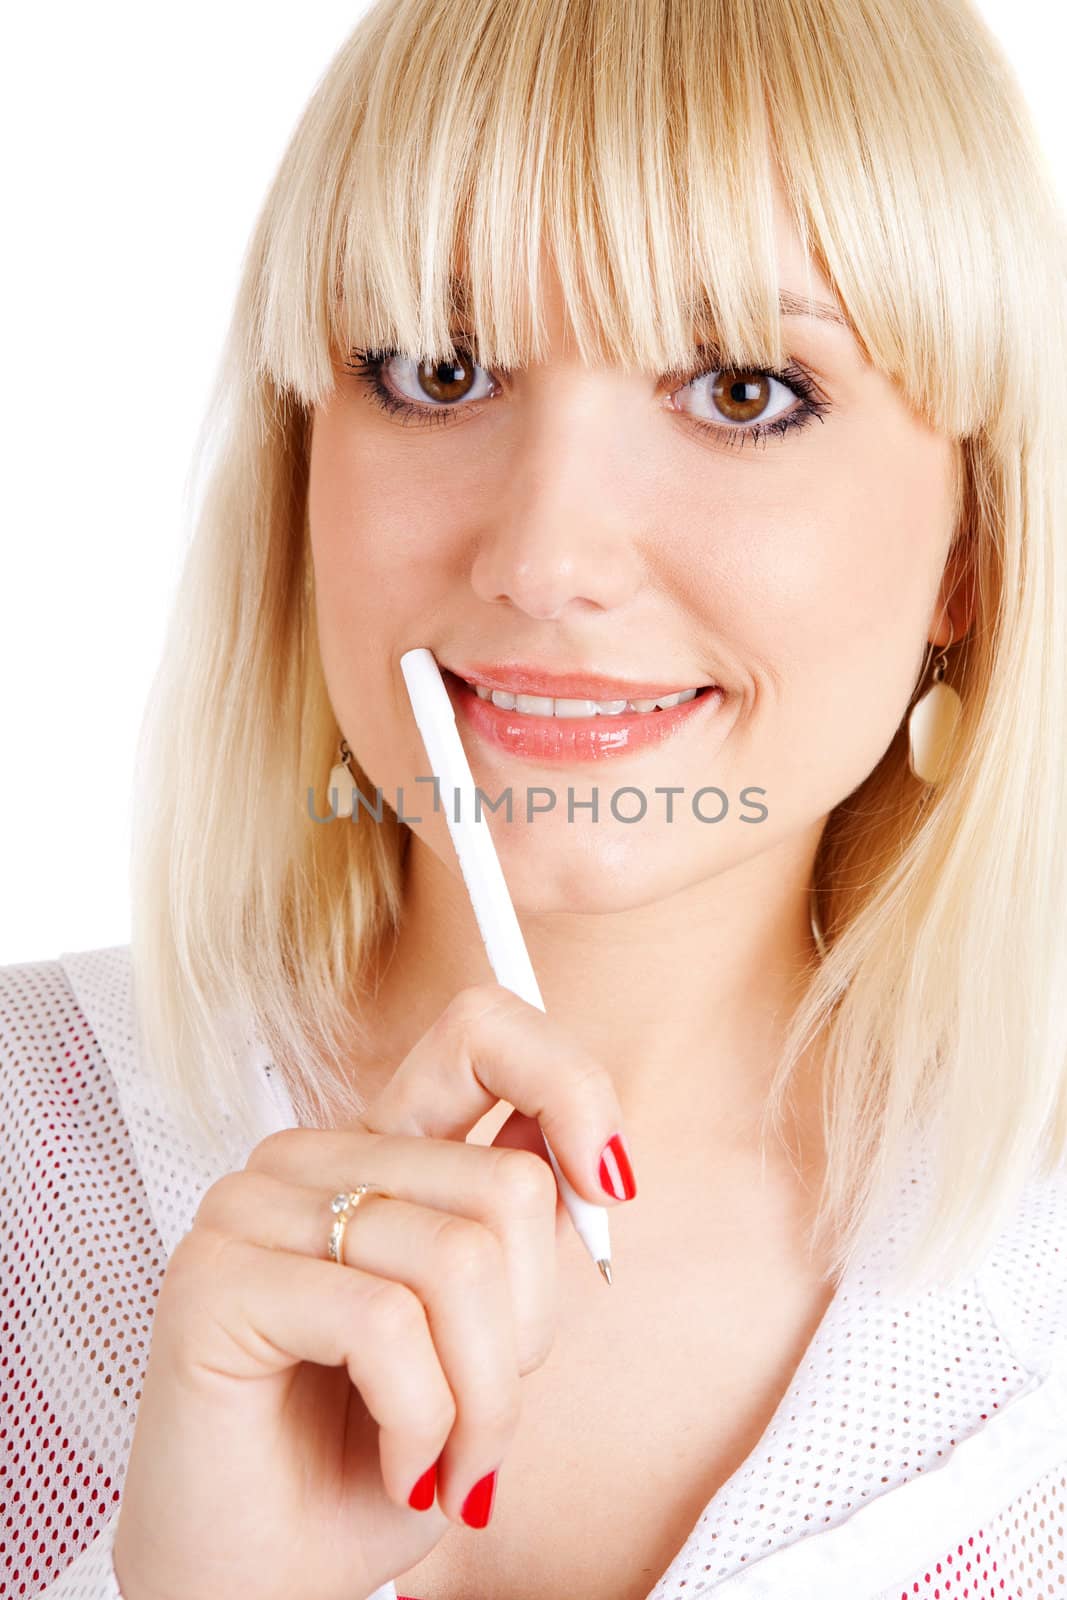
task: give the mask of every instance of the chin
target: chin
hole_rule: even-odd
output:
[[[515,907],[531,914],[567,913],[588,915],[617,913],[656,903],[692,886],[708,873],[700,873],[692,850],[681,861],[665,849],[658,851],[650,838],[642,839],[638,828],[625,840],[607,843],[605,849],[572,840],[570,849],[546,831],[543,842],[535,842],[537,827],[535,823],[526,837],[518,836],[513,848],[497,846],[503,872]]]

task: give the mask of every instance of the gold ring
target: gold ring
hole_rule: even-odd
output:
[[[378,1185],[371,1183],[356,1184],[351,1192],[337,1194],[331,1202],[331,1209],[337,1217],[332,1225],[328,1245],[328,1258],[344,1265],[343,1250],[343,1242],[346,1228],[352,1214],[367,1192],[374,1192],[385,1196],[385,1192]]]

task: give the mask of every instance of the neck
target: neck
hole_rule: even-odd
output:
[[[760,1116],[805,970],[816,957],[810,918],[809,888],[817,834],[763,853],[731,870],[662,900],[606,914],[517,911],[547,1012],[610,1070],[628,1131],[651,1159],[695,1142],[701,1160],[751,1155],[758,1145]],[[415,836],[406,857],[402,922],[393,940],[373,960],[363,1016],[374,1045],[365,1071],[368,1093],[374,1093],[462,987],[495,981],[457,865],[444,863]],[[798,1069],[788,1139],[805,1167],[817,1159],[818,1050],[813,1046]]]

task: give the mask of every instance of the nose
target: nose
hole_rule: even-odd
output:
[[[610,610],[624,606],[639,588],[645,572],[640,553],[639,524],[648,514],[618,482],[618,461],[610,443],[605,444],[606,423],[595,416],[595,406],[559,406],[557,390],[557,408],[552,419],[530,432],[524,441],[503,500],[483,527],[471,571],[471,585],[480,598],[491,603],[505,602],[539,620],[555,620],[569,611]]]

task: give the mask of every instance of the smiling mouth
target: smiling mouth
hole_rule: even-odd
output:
[[[445,685],[460,727],[482,742],[483,751],[495,749],[520,760],[555,765],[613,760],[655,749],[677,736],[683,728],[715,725],[723,738],[729,725],[720,716],[729,697],[719,685],[696,686],[673,704],[659,705],[658,699],[674,700],[674,695],[659,696],[648,711],[631,709],[628,700],[600,711],[596,702],[580,700],[561,715],[558,702],[543,696],[508,696],[516,701],[515,706],[495,704],[491,691],[486,699],[464,679],[444,668]]]
[[[484,684],[449,673],[455,681],[474,693],[481,702],[491,704],[498,709],[522,716],[563,721],[590,717],[657,716],[715,691],[718,686],[706,684],[652,697],[610,697],[603,699],[588,697],[558,697],[493,689]]]

